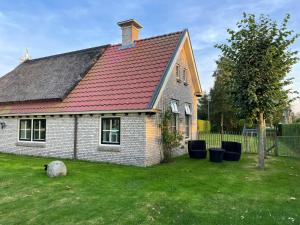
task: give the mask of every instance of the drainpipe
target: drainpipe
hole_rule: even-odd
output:
[[[74,144],[73,155],[73,159],[75,159],[76,161],[77,157],[77,152],[78,148],[77,144],[79,143],[77,143],[78,137],[77,139],[78,133],[78,116],[76,115],[74,115]]]

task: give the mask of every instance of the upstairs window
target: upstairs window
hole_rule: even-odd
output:
[[[46,140],[46,119],[20,119],[19,128],[19,140],[22,141],[28,141],[45,142]]]
[[[178,63],[176,66],[176,78],[178,82],[181,81],[180,76],[180,66]]]
[[[184,84],[188,85],[186,84],[188,84],[187,77],[187,70],[185,67],[183,70],[183,80]]]
[[[120,118],[102,118],[101,123],[101,144],[118,145],[120,145]]]

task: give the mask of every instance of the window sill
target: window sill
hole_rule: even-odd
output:
[[[44,148],[46,147],[46,143],[32,142],[26,142],[18,141],[16,144],[16,146],[31,147]]]
[[[190,138],[189,138],[185,138],[185,144],[189,143],[187,142],[191,140]]]
[[[108,145],[102,145],[98,146],[98,151],[103,152],[120,152],[120,145],[115,146],[111,145],[112,146]]]

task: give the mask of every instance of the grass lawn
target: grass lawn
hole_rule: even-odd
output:
[[[76,161],[64,160],[69,170],[69,176],[51,179],[47,177],[43,170],[43,165],[52,159],[25,157],[4,154],[0,154],[0,225],[21,224],[117,224],[225,224],[237,225],[248,224],[300,224],[300,160],[296,159],[280,157],[268,157],[267,162],[267,168],[264,172],[256,169],[255,155],[243,155],[241,162],[225,162],[221,164],[214,164],[204,160],[190,160],[186,156],[178,158],[172,163],[159,165],[147,168],[142,168]]]

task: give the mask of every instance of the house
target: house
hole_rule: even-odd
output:
[[[25,61],[0,79],[0,152],[29,155],[99,161],[130,165],[146,166],[158,163],[162,160],[159,124],[162,112],[167,109],[173,110],[172,128],[184,133],[185,139],[180,148],[176,149],[174,154],[182,154],[186,152],[187,139],[195,139],[197,135],[197,97],[201,95],[201,90],[189,35],[187,30],[144,39],[138,39],[139,30],[143,27],[135,20],[126,20],[118,23],[122,31],[122,44],[108,45],[34,59],[29,59],[25,56]]]

